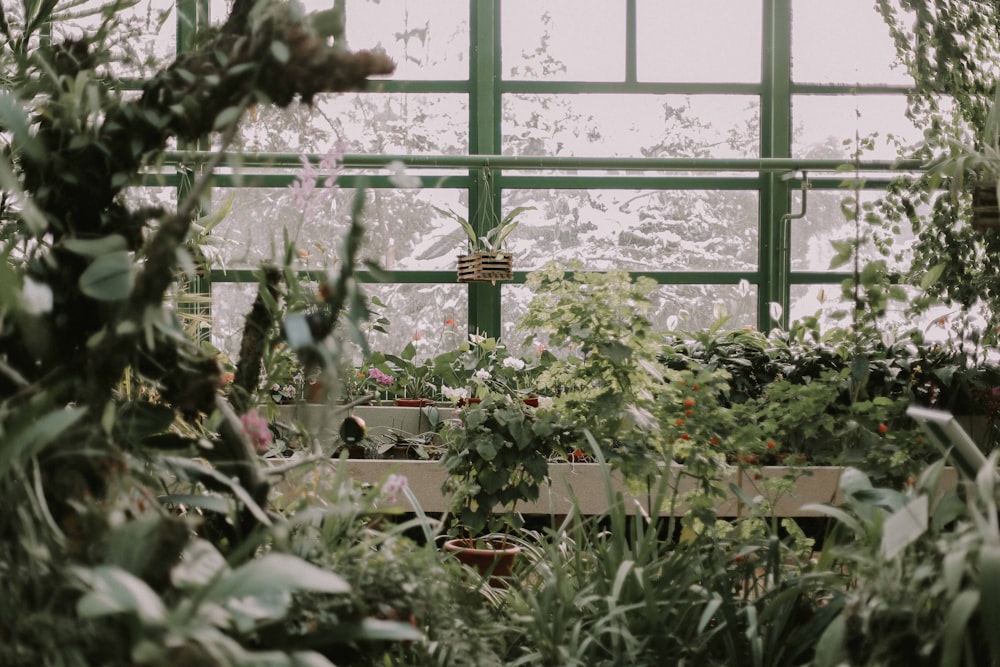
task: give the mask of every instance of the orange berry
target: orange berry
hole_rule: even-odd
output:
[[[682,419],[678,419],[675,421],[675,425],[680,426],[684,425],[685,421]]]
[[[686,407],[692,407],[696,404],[694,399],[689,397],[684,400],[683,405]]]
[[[693,385],[692,390],[694,391],[698,391],[700,390],[700,386],[696,384],[697,385]]]
[[[766,445],[769,450],[771,449],[775,449],[777,445],[776,444],[773,440],[769,440]]]
[[[694,411],[690,409],[686,410],[685,409],[684,414],[687,416],[692,416],[694,413]]]
[[[883,423],[879,424],[878,429],[877,429],[880,434],[885,434],[889,429],[887,425]]]

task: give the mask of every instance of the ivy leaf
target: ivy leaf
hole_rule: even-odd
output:
[[[939,263],[932,267],[925,273],[920,282],[920,287],[926,290],[938,281],[942,275],[946,267],[945,263]]]
[[[834,240],[831,243],[836,253],[830,262],[829,269],[835,269],[841,267],[852,259],[854,251],[854,243],[850,240]]]
[[[84,294],[99,301],[118,301],[126,299],[131,292],[134,282],[134,268],[133,263],[128,253],[124,251],[119,251],[100,256],[84,271],[79,280],[79,287]]]

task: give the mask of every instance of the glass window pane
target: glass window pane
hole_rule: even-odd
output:
[[[721,95],[628,95],[581,94],[577,95],[519,95],[504,95],[503,151],[504,155],[552,155],[626,157],[755,157],[759,155],[759,105],[757,96]]]
[[[876,191],[863,191],[858,194],[861,208],[860,222],[857,229],[852,214],[857,206],[854,192],[832,191],[810,191],[807,195],[807,211],[805,217],[791,221],[791,265],[793,271],[832,271],[843,272],[852,270],[851,263],[831,270],[830,263],[836,255],[833,241],[847,241],[857,238],[859,233],[865,240],[861,246],[860,257],[863,262],[878,259],[886,261],[889,269],[895,271],[903,271],[909,266],[914,239],[910,225],[895,226],[889,229],[864,222],[871,204],[884,194]],[[801,211],[801,194],[797,192],[793,197],[792,211]],[[848,207],[846,212],[851,218],[845,217],[844,204]]]
[[[377,297],[386,307],[379,312],[389,320],[386,334],[374,333],[369,341],[370,349],[397,354],[412,340],[417,351],[417,358],[422,359],[453,349],[466,340],[468,328],[468,286],[457,282],[448,284],[367,284],[363,286],[364,293],[370,297]]]
[[[550,260],[582,259],[587,270],[605,270],[616,268],[638,271],[716,270],[720,271],[755,270],[757,265],[758,215],[757,193],[744,191],[531,190],[506,193],[504,212],[522,204],[536,206],[520,216],[521,223],[509,240],[515,259],[515,270],[537,270]]]
[[[214,268],[254,268],[262,262],[279,260],[284,252],[285,233],[298,249],[299,269],[326,269],[337,261],[340,242],[348,227],[354,189],[319,188],[309,193],[302,193],[292,188],[218,188],[213,191],[212,206],[214,211],[231,204],[230,214],[215,228],[211,250]],[[461,211],[464,191],[445,189],[406,190],[368,189],[361,218],[366,228],[361,257],[374,260],[386,269],[403,270],[446,270],[454,268],[456,256],[464,250],[465,236],[457,224],[434,210],[434,206]]]
[[[370,154],[463,154],[468,152],[468,96],[463,94],[395,94],[358,93],[317,96],[313,107],[296,103],[285,109],[259,106],[246,116],[240,129],[241,141],[240,147],[247,151],[294,152],[326,154],[341,140],[344,152]]]
[[[759,82],[761,78],[761,38],[762,12],[760,0],[637,0],[637,74],[640,81],[686,82]]]
[[[902,66],[898,66],[895,49],[887,27],[871,0],[838,0],[834,2],[818,2],[814,0],[792,0],[792,56],[793,78],[796,82],[824,83],[913,85],[913,81]]]
[[[504,0],[501,5],[502,72],[505,79],[519,80],[622,81],[625,74],[625,4],[623,0]]]
[[[791,285],[790,292],[790,321],[794,321],[807,317],[817,317],[821,331],[836,327],[847,327],[851,325],[852,319],[853,301],[849,295],[844,295],[841,284]],[[940,307],[934,308],[917,320],[906,310],[909,306],[905,301],[888,300],[886,312],[879,323],[883,331],[889,332],[895,327],[909,328],[916,327],[924,329],[928,340],[941,340],[941,327],[935,331],[932,323],[951,309]],[[913,289],[904,287],[913,296],[917,295]]]
[[[250,310],[257,293],[258,283],[222,283],[216,282],[211,285],[212,310],[211,343],[220,350],[235,364],[238,360],[243,328],[246,317]]]
[[[384,50],[397,64],[392,79],[431,80],[466,80],[469,75],[469,52],[470,44],[468,0],[436,0],[429,2],[418,0],[383,2],[376,0],[348,0],[346,12],[346,36],[348,47],[353,50],[378,48]],[[331,0],[307,0],[304,4],[308,12],[330,8]]]
[[[794,95],[792,105],[793,128],[792,157],[834,159],[841,158],[850,159],[856,150],[856,135],[864,142],[867,138],[872,137],[872,145],[861,154],[861,159],[895,159],[898,155],[897,141],[909,146],[922,140],[922,134],[905,115],[906,100],[904,95]]]

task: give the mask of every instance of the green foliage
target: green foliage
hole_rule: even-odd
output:
[[[994,664],[1000,659],[1000,649],[991,632],[998,615],[993,602],[997,593],[997,500],[995,455],[974,483],[961,483],[958,489],[946,491],[942,485],[943,461],[923,469],[914,486],[904,493],[874,486],[866,475],[856,470],[845,471],[841,485],[845,500],[841,507],[818,506],[837,522],[819,564],[823,568],[842,568],[851,575],[848,585],[833,591],[837,614],[817,644],[816,665],[859,664],[896,664],[935,665]]]
[[[530,273],[525,284],[535,293],[518,328],[532,333],[529,342],[540,340],[549,351],[537,380],[539,391],[554,395],[554,406],[569,422],[591,434],[608,459],[625,468],[638,472],[660,458],[663,446],[657,439],[657,426],[654,415],[656,394],[662,383],[656,360],[661,344],[649,318],[652,308],[651,297],[656,286],[651,279],[641,277],[633,280],[629,273],[622,271],[568,273],[566,267],[550,261],[542,270]]]
[[[486,225],[486,233],[480,233],[474,224],[453,210],[433,207],[437,212],[450,218],[458,223],[468,238],[468,252],[487,252],[495,255],[505,253],[507,247],[506,240],[520,223],[519,216],[526,211],[535,210],[535,206],[518,206],[507,213],[496,224]],[[484,221],[476,221],[476,225],[484,225]]]
[[[479,537],[487,530],[498,532],[522,525],[522,519],[516,510],[519,502],[538,500],[541,485],[548,479],[548,463],[555,453],[565,451],[568,428],[557,411],[527,406],[522,400],[503,395],[491,395],[464,408],[460,413],[461,425],[448,428],[444,431],[445,453],[442,463],[449,474],[441,490],[450,498],[456,529],[467,531],[473,537]]]
[[[511,664],[608,665],[640,664],[755,665],[808,664],[815,642],[829,622],[834,607],[819,607],[820,593],[832,578],[806,573],[794,535],[781,540],[756,516],[691,533],[679,541],[673,538],[673,524],[654,512],[649,516],[628,513],[622,496],[611,490],[608,468],[607,513],[592,517],[571,516],[555,529],[542,534],[527,534],[515,540],[532,563],[531,574],[514,587],[508,600],[511,634],[507,642]],[[665,506],[669,487],[661,484],[653,492],[652,507]]]
[[[926,405],[982,417],[990,427],[983,445],[988,449],[994,438],[996,402],[992,394],[1000,382],[1000,371],[991,361],[973,356],[960,344],[927,343],[919,330],[849,329],[832,328],[824,332],[804,321],[787,332],[776,330],[767,335],[752,331],[727,331],[718,327],[705,332],[671,334],[660,357],[671,372],[702,372],[701,379],[682,378],[690,387],[698,383],[703,391],[673,398],[673,415],[661,418],[665,432],[679,420],[685,422],[674,430],[688,432],[691,443],[715,438],[720,450],[736,462],[759,464],[863,465],[877,480],[903,482],[923,463],[937,458],[937,452],[921,438],[918,427],[904,414],[909,404]],[[689,399],[695,403],[685,408],[683,401]]]
[[[922,176],[897,178],[871,210],[875,222],[889,233],[907,227],[917,236],[906,281],[922,290],[910,305],[911,312],[922,313],[937,300],[958,307],[960,320],[981,311],[987,322],[978,331],[984,343],[994,344],[1000,317],[995,288],[1000,272],[1000,236],[992,229],[978,230],[969,225],[971,214],[970,192],[974,186],[996,187],[998,174],[997,131],[1000,121],[995,74],[981,64],[994,60],[1000,48],[1000,13],[993,3],[975,3],[974,9],[946,0],[935,0],[906,7],[913,15],[903,15],[896,3],[880,0],[875,4],[891,30],[899,59],[914,78],[914,86],[909,93],[907,115],[924,136],[920,145],[905,147],[903,156],[924,160],[932,168]]]

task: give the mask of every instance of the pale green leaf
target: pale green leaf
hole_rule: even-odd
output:
[[[121,613],[132,613],[146,624],[162,624],[166,618],[166,610],[159,596],[141,579],[118,567],[103,565],[90,569],[76,568],[77,575],[91,588],[77,603],[77,612],[81,617],[89,618]]]
[[[211,586],[205,599],[221,601],[231,598],[267,595],[275,591],[296,590],[330,593],[349,593],[350,587],[342,578],[335,574],[317,567],[297,557],[285,554],[273,553],[247,563],[223,576]]]
[[[122,251],[104,254],[91,263],[79,278],[79,285],[82,292],[86,295],[99,301],[120,301],[128,298],[134,283],[134,265],[128,253]]]
[[[61,242],[62,246],[69,251],[79,255],[92,258],[115,252],[125,251],[127,247],[126,239],[122,236],[117,234],[112,234],[106,236],[92,239],[74,238],[67,239]]]

